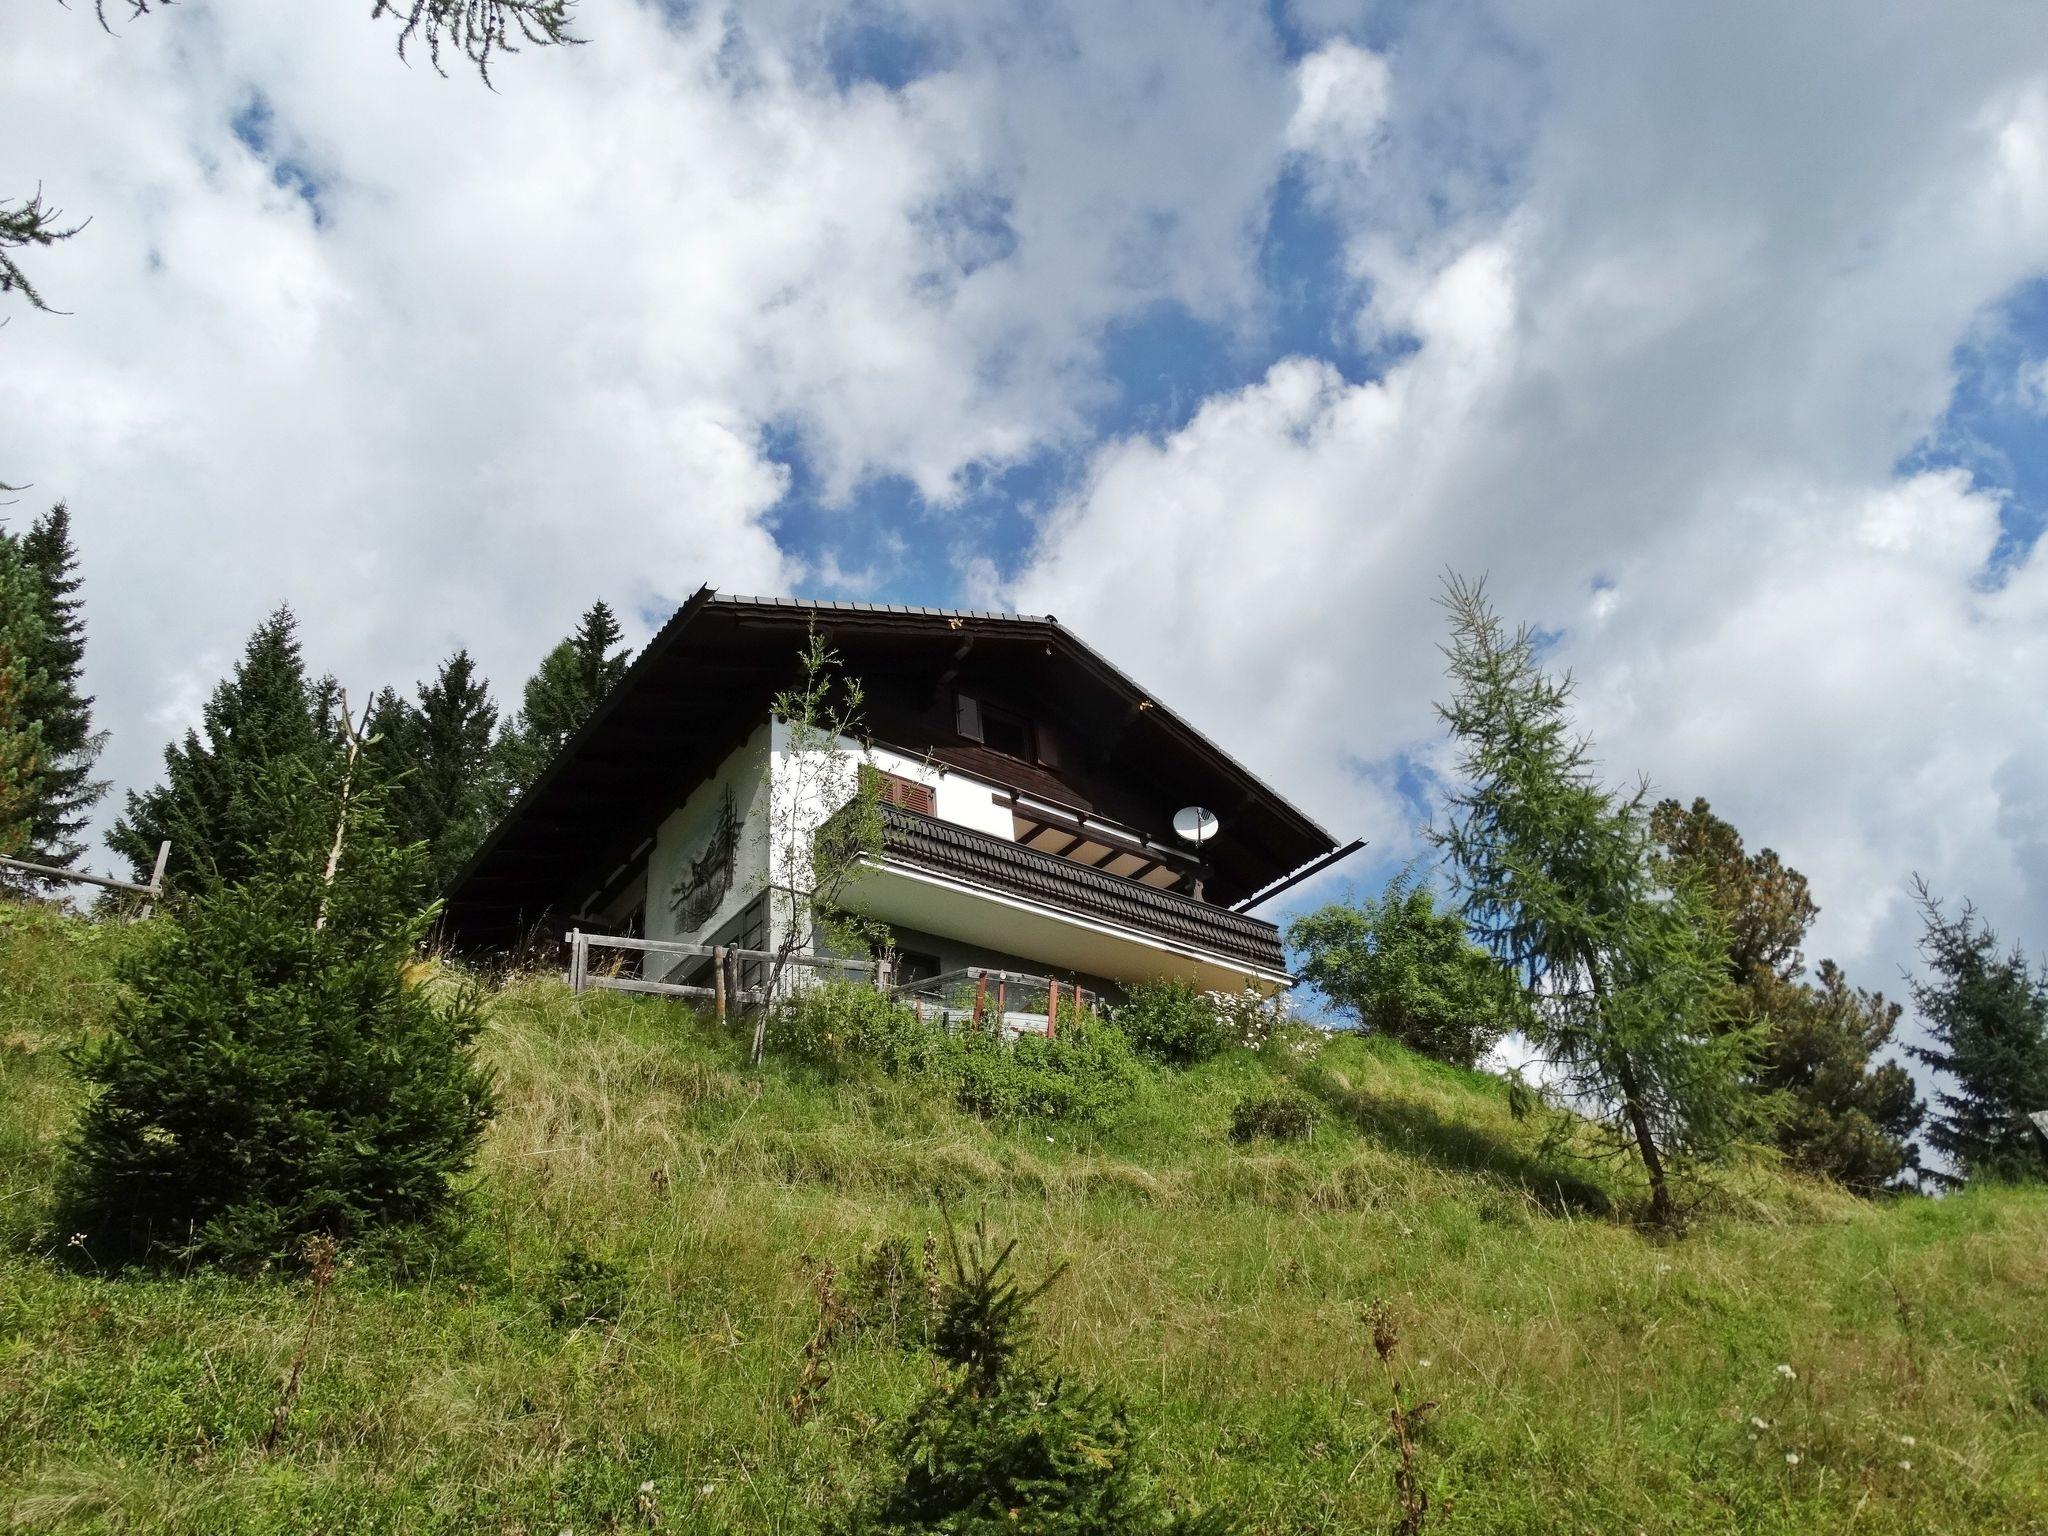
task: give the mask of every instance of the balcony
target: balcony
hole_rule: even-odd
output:
[[[974,942],[1055,969],[1125,981],[1180,975],[1206,986],[1235,989],[1249,984],[1268,991],[1289,984],[1279,931],[1270,923],[892,804],[884,804],[882,854],[849,895],[849,904],[882,920]]]

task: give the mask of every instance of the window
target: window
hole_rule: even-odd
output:
[[[1022,761],[1033,761],[1032,726],[1021,715],[984,703],[981,712],[984,744],[992,750]]]
[[[1051,761],[1040,755],[1043,745],[1032,721],[1019,712],[961,693],[956,695],[956,730],[961,737],[982,744],[1003,755],[1025,762]]]

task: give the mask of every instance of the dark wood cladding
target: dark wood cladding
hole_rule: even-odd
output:
[[[1158,890],[961,826],[891,805],[883,806],[883,853],[888,861],[905,863],[967,883],[1175,942],[1268,971],[1284,971],[1284,956],[1278,929],[1270,923],[1168,891]]]
[[[1335,847],[1328,834],[1051,619],[880,605],[730,597],[704,589],[684,604],[636,659],[621,683],[502,821],[447,893],[446,926],[454,942],[478,948],[502,948],[557,924],[643,852],[659,823],[767,718],[770,698],[796,679],[798,649],[815,623],[867,690],[869,726],[878,742],[1046,800],[1096,814],[1169,843],[1172,811],[1187,804],[1206,804],[1222,818],[1223,831],[1207,849],[1207,897],[1225,907]],[[958,736],[955,697],[962,691],[1029,718],[1044,738],[1028,763]]]

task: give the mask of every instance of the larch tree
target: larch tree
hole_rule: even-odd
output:
[[[397,24],[396,47],[402,61],[415,44],[424,44],[434,70],[445,75],[444,58],[466,58],[488,85],[492,60],[502,55],[519,52],[523,46],[566,46],[584,41],[571,33],[575,0],[373,0],[371,19]],[[103,26],[110,26],[110,14],[139,17],[174,4],[176,0],[95,0],[95,10]]]
[[[1807,983],[1801,946],[1818,911],[1804,876],[1768,848],[1750,854],[1738,830],[1698,798],[1688,807],[1666,799],[1652,811],[1652,825],[1670,860],[1695,875],[1728,935],[1728,972],[1740,1014],[1761,1026],[1762,1038],[1750,1085],[1768,1100],[1775,1143],[1791,1165],[1867,1194],[1882,1190],[1918,1166],[1918,1150],[1911,1140],[1926,1111],[1905,1068],[1875,1059],[1892,1038],[1901,1009],[1880,994],[1851,986],[1832,961],[1822,961],[1817,983]]]
[[[2048,1148],[2029,1116],[2048,1109],[2048,974],[2032,967],[2019,948],[2006,949],[1970,902],[1952,917],[1918,876],[1914,888],[1924,921],[1920,950],[1928,975],[1911,983],[1912,996],[1932,1043],[1908,1048],[1916,1058],[1947,1076],[1926,1130],[1928,1141],[1955,1164],[1955,1178],[2048,1178]]]
[[[31,668],[39,675],[27,698],[27,712],[40,726],[44,759],[26,843],[29,859],[55,867],[71,868],[85,851],[83,835],[92,809],[109,786],[93,774],[107,737],[92,727],[92,698],[83,691],[85,624],[68,508],[62,502],[37,519],[20,541],[21,555],[38,582],[42,636]]]
[[[1439,711],[1460,751],[1460,784],[1449,796],[1447,825],[1431,834],[1446,857],[1467,922],[1479,939],[1522,975],[1531,1008],[1530,1038],[1550,1068],[1551,1082],[1615,1145],[1638,1155],[1650,1187],[1650,1216],[1666,1226],[1680,1219],[1674,1185],[1684,1173],[1718,1158],[1747,1125],[1751,1097],[1743,1086],[1756,1032],[1730,1022],[1725,939],[1698,881],[1662,858],[1650,824],[1646,788],[1620,792],[1599,782],[1588,743],[1570,719],[1571,678],[1547,674],[1539,664],[1537,638],[1527,626],[1508,632],[1477,583],[1452,576],[1445,583],[1453,639],[1445,648],[1455,692]]]
[[[308,684],[292,611],[281,606],[254,630],[231,676],[218,684],[204,708],[201,727],[166,748],[163,782],[147,791],[128,794],[126,808],[108,837],[108,845],[145,879],[162,840],[173,845],[167,876],[171,884],[188,890],[241,879],[252,868],[253,850],[263,846],[272,830],[262,786],[271,765],[294,757],[311,764],[332,755],[338,733],[338,693],[325,682]]]

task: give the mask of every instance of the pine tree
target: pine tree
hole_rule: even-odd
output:
[[[60,1221],[86,1236],[83,1253],[96,1263],[208,1260],[250,1266],[294,1260],[310,1235],[352,1240],[381,1227],[431,1225],[451,1211],[493,1105],[488,1075],[474,1057],[482,1013],[476,992],[431,990],[413,974],[416,950],[435,913],[417,906],[422,851],[390,839],[374,788],[358,784],[347,800],[340,854],[328,874],[343,786],[335,758],[270,757],[249,790],[268,832],[239,881],[208,885],[122,965],[123,995],[109,1032],[80,1051],[79,1069],[93,1091],[69,1144],[60,1189]]]
[[[265,844],[271,832],[268,804],[259,790],[269,766],[293,759],[309,764],[332,755],[338,730],[338,693],[325,682],[308,686],[292,613],[282,606],[255,629],[231,677],[219,684],[203,710],[203,732],[188,730],[183,740],[166,748],[164,782],[142,794],[128,793],[126,810],[109,835],[108,845],[146,879],[161,840],[173,845],[167,875],[172,885],[188,890],[237,881],[252,870],[252,850]]]
[[[1192,1536],[1225,1536],[1233,1528],[1217,1514],[1172,1520],[1139,1464],[1137,1437],[1124,1404],[1109,1390],[1079,1384],[1051,1367],[1034,1350],[1032,1308],[1059,1273],[1026,1291],[1007,1270],[1016,1244],[996,1249],[980,1226],[965,1253],[949,1227],[953,1275],[934,1334],[932,1350],[948,1368],[947,1378],[926,1393],[894,1436],[890,1468],[839,1528],[848,1536],[885,1532],[945,1532],[960,1536],[1108,1536],[1167,1531]]]
[[[40,581],[12,537],[0,532],[0,855],[19,856],[28,843],[43,794],[44,745],[41,725],[31,710],[41,686],[41,676],[34,664],[44,648]]]
[[[1509,635],[1478,586],[1453,577],[1445,584],[1454,640],[1446,649],[1457,694],[1439,711],[1461,749],[1462,786],[1451,795],[1449,825],[1433,836],[1448,856],[1467,922],[1494,953],[1521,973],[1533,1012],[1530,1036],[1555,1073],[1555,1083],[1616,1143],[1638,1153],[1651,1188],[1651,1219],[1668,1226],[1678,1219],[1673,1180],[1684,1168],[1712,1162],[1747,1125],[1753,1103],[1742,1082],[1756,1043],[1755,1030],[1730,1024],[1725,937],[1696,876],[1662,858],[1651,828],[1644,787],[1625,794],[1602,785],[1593,772],[1590,742],[1576,734],[1568,712],[1572,679],[1548,676],[1537,664],[1537,639],[1527,626]]]
[[[1919,1167],[1919,1149],[1911,1140],[1926,1115],[1911,1075],[1899,1064],[1874,1060],[1893,1037],[1902,1009],[1879,993],[1852,987],[1832,961],[1823,960],[1815,984],[1767,981],[1755,992],[1757,1015],[1765,1020],[1765,1035],[1752,1082],[1758,1091],[1778,1100],[1773,1136],[1790,1165],[1864,1194],[1876,1194]]]
[[[1793,1166],[1871,1194],[1918,1166],[1918,1149],[1910,1140],[1926,1114],[1909,1074],[1896,1064],[1874,1061],[1894,1033],[1900,1009],[1877,993],[1851,987],[1832,961],[1822,961],[1817,985],[1807,983],[1801,945],[1818,911],[1804,876],[1768,848],[1750,855],[1737,829],[1697,798],[1688,808],[1668,799],[1654,809],[1651,823],[1670,860],[1695,875],[1729,936],[1728,975],[1738,999],[1738,1015],[1761,1023],[1763,1035],[1750,1083],[1770,1104],[1775,1142]]]
[[[29,859],[69,869],[86,847],[81,837],[91,809],[106,792],[107,783],[92,776],[107,736],[92,731],[91,697],[82,692],[85,627],[68,508],[60,502],[35,522],[20,542],[22,557],[39,578],[43,637],[34,665],[41,678],[26,702],[29,716],[40,723],[44,756],[41,784],[26,843]]]
[[[1929,1142],[1952,1161],[1961,1177],[2048,1178],[2048,1154],[2028,1115],[2048,1109],[2048,973],[2032,969],[2020,949],[2001,952],[1998,937],[1966,900],[1957,916],[1950,918],[1924,882],[1915,877],[1915,889],[1924,924],[1920,950],[1932,977],[1912,982],[1912,993],[1932,1045],[1909,1047],[1915,1057],[1948,1076],[1950,1085],[1936,1092],[1939,1109],[1926,1128]]]

